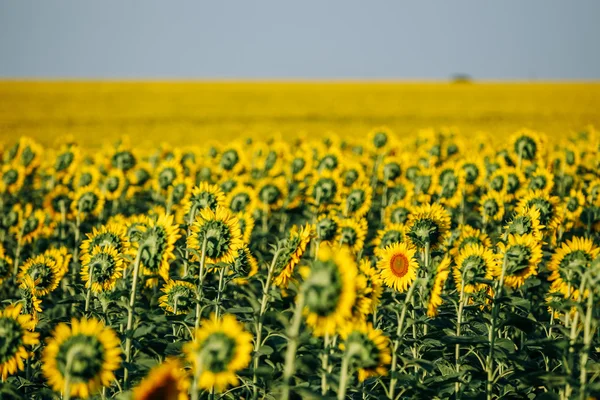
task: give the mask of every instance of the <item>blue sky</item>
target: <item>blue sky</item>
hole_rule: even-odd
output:
[[[0,0],[0,77],[19,78],[229,79],[445,79],[455,74],[467,74],[477,79],[553,79],[600,80],[600,0],[542,0],[366,1],[345,0],[261,1],[170,1],[138,0],[70,1]]]

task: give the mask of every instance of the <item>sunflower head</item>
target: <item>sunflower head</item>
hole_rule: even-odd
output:
[[[97,246],[93,248],[91,252],[82,257],[82,268],[81,272],[82,280],[96,293],[113,290],[118,279],[122,277],[123,265],[122,257],[113,245],[109,245],[103,247]]]
[[[408,224],[407,235],[416,246],[420,248],[424,248],[428,245],[433,249],[442,244],[445,235],[448,231],[450,227],[450,217],[445,209],[438,204],[426,204],[426,205],[418,207],[410,214]]]
[[[22,306],[18,304],[14,306],[9,306],[3,310],[0,310],[0,338],[0,373],[2,381],[5,381],[8,376],[24,369],[24,360],[30,357],[30,352],[26,349],[39,343],[39,333],[34,333],[35,323],[31,315],[21,314]]]
[[[244,247],[238,251],[237,257],[236,257],[232,266],[233,272],[236,277],[236,284],[243,284],[247,282],[247,279],[255,275],[258,271],[258,264],[256,260],[250,251],[246,244]]]
[[[334,239],[339,227],[339,218],[335,214],[331,213],[321,214],[318,218],[316,224],[316,233],[318,238],[320,242],[327,243],[331,243]]]
[[[194,300],[196,297],[196,288],[192,283],[184,281],[169,280],[161,290],[165,294],[159,298],[159,305],[169,313],[178,314],[186,314],[193,310],[195,306]]]
[[[139,400],[167,399],[170,400],[187,400],[189,383],[187,375],[180,361],[174,358],[170,358],[163,363],[153,368],[146,377],[137,387],[133,389],[133,400]]]
[[[44,255],[39,255],[27,260],[21,268],[21,272],[19,274],[19,280],[22,284],[26,276],[30,276],[35,285],[32,289],[32,293],[37,296],[45,296],[56,289],[63,275],[63,272],[57,264],[56,261]]]
[[[497,270],[497,261],[494,254],[490,249],[480,245],[471,244],[464,247],[458,254],[455,261],[456,267],[454,270],[454,277],[457,288],[465,293],[470,294],[477,293],[489,286],[487,281],[490,281]]]
[[[386,376],[391,359],[391,350],[389,346],[389,340],[382,331],[378,329],[374,329],[371,323],[360,322],[353,324],[348,324],[339,332],[344,342],[340,345],[351,358],[354,368],[358,368],[358,381],[362,383],[365,379],[376,376]]]
[[[296,266],[300,261],[314,235],[314,227],[311,225],[306,225],[299,228],[295,224],[290,231],[289,236],[282,244],[277,256],[274,273],[275,274],[274,283],[277,287],[285,288],[288,286],[294,272]]]
[[[340,246],[346,246],[357,254],[362,250],[368,229],[367,219],[363,218],[344,218],[339,221],[337,234],[335,240]]]
[[[412,244],[404,242],[402,243],[394,243],[379,251],[378,256],[378,269],[385,285],[401,292],[405,292],[417,277],[417,270],[419,266],[415,257],[416,249]]]
[[[562,293],[565,298],[572,298],[578,300],[580,295],[586,296],[586,293],[580,293],[582,282],[584,276],[600,253],[600,250],[591,239],[579,237],[575,237],[565,242],[555,252],[547,268],[552,272],[549,279],[552,283],[552,288]]]
[[[209,208],[205,208],[197,215],[194,223],[191,228],[191,234],[187,239],[188,247],[194,250],[196,253],[201,254],[204,249],[208,262],[215,264],[221,262],[231,263],[240,248],[242,248],[243,244],[239,221],[229,210],[223,207],[217,207],[215,211]]]

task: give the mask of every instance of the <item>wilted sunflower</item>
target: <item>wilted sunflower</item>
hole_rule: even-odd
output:
[[[408,288],[417,277],[417,271],[419,265],[415,257],[416,252],[416,248],[408,243],[394,243],[380,251],[378,256],[379,260],[377,265],[382,279],[386,286],[390,287],[400,292],[405,292]]]
[[[312,264],[303,284],[303,291],[305,298],[305,305],[303,313],[306,317],[306,322],[313,330],[314,335],[321,336],[327,334],[332,335],[352,317],[352,308],[356,296],[355,287],[355,281],[357,273],[357,267],[356,262],[346,247],[335,249],[322,246],[319,250],[318,259]]]
[[[229,209],[236,213],[241,212],[253,212],[257,208],[258,204],[258,200],[257,195],[255,189],[249,186],[242,184],[238,184],[235,188],[228,193],[225,204],[229,207]]]
[[[428,244],[432,250],[440,246],[443,242],[444,238],[450,227],[450,217],[445,209],[438,204],[427,204],[418,207],[409,215],[409,219],[407,225],[407,235],[416,246],[420,248],[425,248]]]
[[[233,315],[226,315],[219,319],[202,320],[200,328],[195,331],[192,342],[186,343],[183,348],[186,358],[192,365],[192,372],[197,378],[191,391],[202,389],[221,392],[229,386],[233,386],[238,384],[237,372],[247,367],[251,360],[252,349],[252,335],[244,330],[243,325],[237,321]]]
[[[0,171],[0,193],[8,193],[13,194],[17,192],[22,188],[25,178],[26,171],[23,167],[15,165],[9,164],[5,164]]]
[[[542,244],[541,239],[532,235],[509,235],[506,244],[501,241],[498,245],[499,254],[498,261],[494,267],[493,275],[500,276],[503,262],[506,262],[505,271],[504,284],[513,288],[518,288],[523,285],[527,278],[536,274],[538,265],[542,259]]]
[[[460,289],[464,283],[464,292],[468,294],[478,293],[487,289],[489,285],[480,280],[492,280],[494,272],[497,271],[497,262],[496,257],[490,249],[478,244],[468,244],[458,254],[455,260],[456,266],[453,271],[454,279],[456,287]]]
[[[354,254],[358,254],[363,248],[368,229],[368,224],[366,218],[343,218],[339,220],[338,229],[334,242],[341,246],[347,246]]]
[[[13,270],[13,262],[12,258],[8,256],[5,252],[4,246],[0,243],[0,285],[10,277]]]
[[[287,288],[296,266],[305,252],[310,241],[314,235],[314,227],[311,225],[306,225],[298,228],[295,224],[290,231],[289,236],[282,246],[284,246],[278,255],[275,266],[273,283],[278,287]]]
[[[374,329],[371,323],[360,322],[353,324],[347,324],[340,332],[343,342],[340,346],[351,358],[354,367],[358,369],[358,379],[360,383],[371,377],[387,375],[388,369],[392,359],[389,344],[389,339],[380,329]]]
[[[482,196],[479,202],[479,211],[482,217],[483,223],[497,222],[502,221],[504,215],[505,209],[505,200],[503,196],[500,192],[491,191],[486,194]]]
[[[185,370],[178,359],[170,358],[161,364],[152,368],[148,374],[141,382],[138,386],[133,389],[133,400],[153,400],[157,399],[166,400],[188,400],[188,395],[189,381]]]
[[[93,227],[92,233],[86,234],[87,238],[82,243],[80,247],[81,251],[81,259],[94,248],[97,246],[103,247],[108,246],[114,247],[117,252],[122,255],[129,251],[130,245],[127,235],[127,227],[123,224],[115,222],[110,222],[106,224],[99,227],[100,228]]]
[[[57,288],[61,278],[63,276],[63,272],[54,260],[43,255],[39,255],[27,260],[22,267],[18,277],[20,282],[24,281],[25,276],[30,276],[35,284],[35,285],[32,289],[32,293],[37,296],[40,297],[44,296],[53,291]]]
[[[227,208],[218,206],[215,211],[208,207],[203,209],[196,215],[196,219],[191,228],[191,232],[187,239],[187,244],[190,249],[194,250],[194,260],[200,261],[202,251],[205,243],[206,243],[205,253],[207,262],[213,264],[222,262],[227,263],[233,262],[238,250],[242,247],[244,243],[242,239],[239,221]]]
[[[430,317],[434,317],[438,315],[438,308],[442,303],[443,301],[441,296],[447,279],[450,273],[451,258],[446,255],[439,263],[436,268],[434,276],[429,279],[431,283],[427,304],[427,315]]]
[[[78,188],[75,193],[71,205],[72,212],[81,219],[85,219],[86,216],[99,216],[104,206],[105,201],[101,191],[97,187],[91,186],[84,186]]]
[[[109,386],[115,378],[114,373],[121,365],[121,351],[119,338],[113,330],[97,320],[84,318],[79,320],[72,318],[70,326],[65,323],[57,325],[47,343],[42,356],[42,371],[52,389],[57,392],[64,392],[65,389],[70,391],[71,396],[77,396],[85,398],[95,394],[103,387]]]
[[[87,252],[81,259],[82,263],[81,278],[86,283],[86,287],[90,287],[94,293],[98,293],[113,290],[116,284],[118,279],[122,277],[123,269],[123,260],[121,255],[112,244],[105,246],[95,246],[91,252]]]
[[[593,240],[576,236],[572,240],[568,240],[562,244],[560,248],[556,249],[547,268],[552,272],[548,279],[552,282],[552,289],[560,292],[566,298],[572,298],[578,300],[580,296],[580,289],[582,282],[583,275],[590,266],[592,261],[600,254],[600,249],[594,244]]]
[[[405,241],[406,235],[406,227],[402,224],[389,224],[384,227],[385,229],[378,231],[376,238],[372,241],[375,246],[375,256],[382,250],[387,247],[395,243],[401,243]]]
[[[371,208],[372,196],[372,188],[365,181],[359,184],[355,184],[349,188],[344,190],[342,196],[342,206],[341,206],[345,216],[351,216],[357,218],[361,218],[365,216]]]
[[[238,250],[238,254],[233,264],[231,273],[235,276],[234,283],[238,285],[243,285],[248,283],[248,279],[252,277],[257,274],[259,268],[257,261],[250,251],[246,244],[242,249]]]
[[[137,244],[137,248],[143,246],[140,260],[140,264],[145,275],[160,275],[166,282],[170,277],[170,263],[176,258],[175,253],[175,242],[180,238],[178,225],[174,224],[174,219],[172,215],[162,214],[156,218],[148,218],[147,225],[139,228],[143,231],[141,242]],[[155,286],[157,282],[156,278],[152,278],[147,281],[147,285]]]
[[[23,361],[29,358],[32,353],[26,348],[31,348],[39,343],[39,333],[33,332],[35,327],[35,323],[31,315],[25,314],[21,314],[22,305],[18,304],[13,306],[11,305],[0,311],[0,369],[2,381],[6,381],[8,375],[14,374],[18,371],[24,369],[24,365]]]
[[[194,309],[195,305],[194,301],[196,297],[196,287],[190,282],[175,280],[168,280],[161,290],[165,294],[159,298],[159,305],[168,312],[179,315],[182,314],[186,314]]]

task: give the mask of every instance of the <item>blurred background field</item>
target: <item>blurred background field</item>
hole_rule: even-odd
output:
[[[452,126],[467,134],[487,130],[500,139],[522,127],[536,129],[554,136],[564,136],[589,124],[600,126],[600,83],[439,83],[349,82],[329,83],[301,82],[294,83],[232,82],[28,82],[0,81],[0,142],[11,141],[22,135],[27,135],[45,144],[52,144],[58,135],[73,134],[84,146],[97,147],[108,141],[128,134],[134,143],[144,146],[167,140],[172,145],[198,144],[211,139],[227,140],[242,136],[264,137],[279,133],[284,138],[320,134],[331,131],[344,135],[363,135],[374,126],[387,125],[401,135],[413,134],[420,128]]]

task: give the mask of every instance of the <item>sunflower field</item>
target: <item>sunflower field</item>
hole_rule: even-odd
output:
[[[15,138],[3,148],[0,181],[0,399],[390,399],[589,399],[600,395],[600,235],[600,134],[591,126],[559,139],[525,128],[500,141],[483,134],[464,135],[453,129],[422,129],[415,135],[398,135],[384,126],[357,135],[211,141],[199,146],[141,148],[125,138],[98,148],[86,148],[69,136],[57,138],[55,145],[44,146],[29,137]]]

